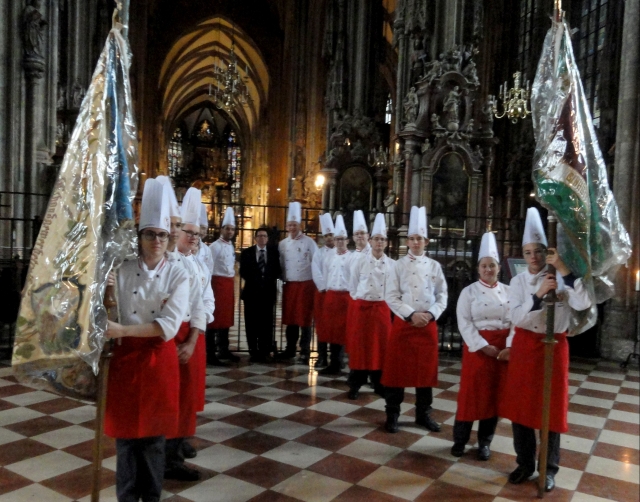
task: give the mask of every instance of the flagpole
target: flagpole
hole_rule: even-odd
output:
[[[544,300],[546,304],[546,335],[543,341],[544,345],[544,365],[543,388],[542,419],[540,434],[540,441],[538,491],[538,497],[543,499],[545,491],[547,468],[548,445],[552,380],[553,370],[554,350],[556,342],[554,334],[555,316],[555,303],[557,300],[556,291],[552,290],[547,293]],[[550,211],[548,217],[548,240],[549,248],[554,248],[557,253],[557,219],[554,213]],[[555,278],[556,272],[556,268],[549,264],[547,274],[552,274]]]

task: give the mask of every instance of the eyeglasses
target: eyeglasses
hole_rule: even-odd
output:
[[[201,236],[202,235],[197,232],[195,232],[187,230],[182,229],[181,231],[186,233],[189,237],[191,239],[197,239],[201,237]]]
[[[371,241],[376,242],[386,242],[387,240],[386,238],[382,237],[373,237],[372,236]]]
[[[169,233],[165,232],[161,232],[157,233],[151,230],[145,230],[141,232],[142,238],[147,241],[153,241],[157,238],[162,242],[166,242],[169,238]]]

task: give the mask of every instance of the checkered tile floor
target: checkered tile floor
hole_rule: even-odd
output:
[[[384,401],[366,388],[357,402],[347,400],[346,374],[338,378],[325,378],[303,366],[273,365],[249,365],[243,356],[243,362],[230,368],[208,368],[207,408],[199,416],[197,435],[192,442],[200,452],[192,464],[204,473],[200,483],[165,482],[165,500],[170,501],[365,501],[415,500],[504,502],[536,499],[535,482],[515,486],[507,483],[507,474],[516,466],[509,422],[500,422],[492,447],[492,457],[487,463],[475,460],[474,436],[465,455],[459,459],[449,455],[461,363],[455,360],[441,361],[434,416],[443,423],[442,433],[431,433],[413,425],[413,394],[407,394],[399,434],[387,434],[380,428],[384,420]],[[639,374],[636,366],[625,373],[612,362],[572,361],[570,377],[570,432],[562,436],[561,469],[557,477],[557,487],[546,499],[555,501],[594,502],[609,500],[624,502],[639,500]],[[95,409],[90,405],[17,384],[8,367],[0,367],[0,502],[89,500],[91,454]],[[102,501],[114,501],[115,451],[113,440],[106,439]]]

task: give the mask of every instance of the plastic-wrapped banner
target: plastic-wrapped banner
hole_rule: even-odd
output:
[[[601,303],[613,295],[613,277],[618,267],[626,262],[631,254],[630,238],[619,218],[618,207],[608,183],[606,168],[599,145],[572,48],[568,24],[555,21],[547,34],[532,90],[532,114],[536,146],[533,169],[533,177],[537,198],[544,207],[555,212],[558,218],[558,245],[560,255],[572,272],[583,279],[594,303]]]
[[[33,250],[17,323],[12,363],[16,375],[20,381],[44,385],[66,394],[88,398],[93,397],[96,389],[96,376],[107,327],[107,315],[103,302],[107,272],[135,254],[137,241],[133,218],[132,204],[137,188],[137,167],[138,149],[129,76],[130,53],[127,42],[120,33],[121,25],[110,31],[79,113],[39,235]]]

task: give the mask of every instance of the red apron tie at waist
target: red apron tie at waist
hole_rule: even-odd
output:
[[[535,429],[541,429],[543,389],[544,357],[544,341],[545,335],[516,327],[511,349],[505,393],[500,410],[500,415],[516,423]],[[567,417],[569,396],[568,386],[569,349],[565,333],[553,335],[557,342],[554,346],[554,353],[551,398],[550,423],[550,430],[559,433],[564,433],[568,431]]]
[[[215,329],[227,329],[234,325],[234,277],[211,276],[211,284],[213,291],[215,303],[215,308],[213,313],[214,317],[214,321],[208,324],[206,328]]]
[[[395,317],[391,332],[386,343],[381,383],[387,387],[436,387],[438,383],[437,375],[438,371],[438,329],[435,321],[430,321],[426,327],[418,328],[413,326],[399,317]]]
[[[382,369],[386,341],[392,329],[390,309],[385,301],[369,301],[358,299],[349,302],[346,349],[349,356],[349,367],[353,370],[378,370]]]
[[[316,288],[313,280],[306,281],[286,282],[283,288],[282,325],[295,325],[303,327],[311,327],[313,315],[313,305]]]
[[[468,347],[465,343],[463,349],[460,389],[458,393],[456,419],[460,421],[470,421],[481,420],[498,416],[498,405],[502,401],[506,382],[508,364],[486,355],[480,350],[473,352],[469,352]],[[479,330],[480,335],[491,345],[495,346],[499,350],[506,348],[506,340],[509,334],[509,329],[502,330]]]

